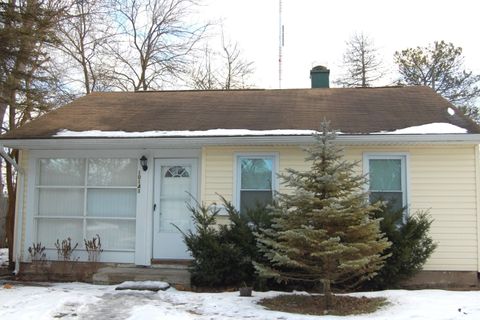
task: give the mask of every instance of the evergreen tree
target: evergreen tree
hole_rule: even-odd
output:
[[[346,43],[347,47],[343,57],[343,62],[345,70],[345,74],[341,78],[336,81],[336,83],[344,87],[369,87],[382,78],[385,74],[382,61],[372,39],[368,36],[362,33],[358,34],[354,34]]]
[[[331,306],[332,298],[331,285],[347,282],[359,283],[374,276],[384,263],[385,257],[380,254],[391,244],[380,233],[378,220],[372,217],[374,211],[378,209],[379,204],[369,205],[367,193],[363,189],[365,177],[354,173],[356,164],[343,160],[342,150],[334,145],[335,133],[330,132],[328,122],[321,124],[321,134],[314,135],[317,143],[307,150],[309,156],[305,159],[311,163],[311,170],[303,172],[287,168],[286,173],[279,175],[285,185],[293,189],[293,193],[278,193],[275,207],[272,227],[261,231],[259,235],[258,242],[261,251],[268,260],[268,264],[256,263],[255,267],[261,276],[276,278],[279,282],[298,281],[309,282],[323,287],[327,309]]]
[[[49,48],[57,41],[56,30],[59,21],[63,18],[65,9],[63,1],[57,0],[13,0],[9,1],[0,1],[0,117],[2,124],[0,133],[14,129],[24,124],[43,113],[53,106],[57,105],[63,96],[59,86],[58,80],[51,67],[51,60],[49,54]],[[6,237],[9,249],[9,260],[12,267],[13,255],[14,225],[16,190],[16,172],[10,163],[5,162],[5,173],[6,187],[8,194],[8,202],[6,228]],[[9,151],[10,157],[18,161],[18,150],[13,149]]]
[[[477,122],[480,121],[477,108],[475,105],[476,101],[480,96],[480,75],[475,74],[464,67],[462,49],[444,41],[436,41],[431,45],[424,47],[408,48],[394,54],[394,61],[398,66],[398,70],[401,76],[400,82],[410,85],[422,85],[430,87],[460,109],[463,112]]]
[[[405,216],[404,208],[397,210],[392,209],[392,207],[388,205],[375,212],[375,217],[381,219],[380,228],[387,238],[393,244],[384,253],[388,256],[383,267],[374,278],[364,284],[364,288],[369,289],[386,289],[396,287],[401,281],[406,280],[413,276],[420,271],[425,263],[437,246],[429,235],[429,231],[432,221],[426,212],[417,212],[412,215]]]
[[[185,243],[193,258],[190,270],[192,285],[203,287],[228,287],[246,284],[252,284],[256,281],[255,272],[252,261],[261,258],[256,245],[255,232],[270,225],[269,215],[265,208],[260,207],[248,210],[243,215],[228,201],[224,197],[220,196],[223,205],[229,218],[230,223],[226,225],[218,225],[216,220],[220,210],[214,205],[209,206],[196,202],[195,206],[189,206],[195,226],[195,231],[190,230],[185,232],[176,227],[183,235]]]

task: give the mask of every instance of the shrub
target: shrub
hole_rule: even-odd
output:
[[[99,261],[100,254],[103,252],[100,236],[98,234],[91,239],[93,240],[90,240],[84,239],[84,242],[85,248],[87,252],[88,257],[88,261],[93,262],[95,263]]]
[[[42,272],[47,258],[45,245],[44,247],[40,242],[36,243],[32,243],[32,247],[28,247],[28,251],[30,256],[33,269],[36,273]]]
[[[185,233],[181,231],[185,242],[194,259],[191,268],[191,281],[193,285],[201,287],[225,287],[238,286],[245,283],[252,283],[256,280],[252,261],[259,256],[254,235],[254,231],[268,223],[267,212],[260,207],[241,215],[230,202],[221,197],[223,205],[227,212],[230,224],[217,226],[216,220],[220,211],[215,205],[206,206],[197,202],[195,206],[190,206],[195,226],[195,232],[189,231]]]
[[[57,250],[58,260],[64,261],[65,262],[72,261],[74,251],[75,251],[78,246],[77,242],[73,247],[72,245],[70,236],[66,239],[62,240],[61,244],[58,238],[57,240],[54,244]]]
[[[46,252],[45,254],[46,249],[45,246],[42,246],[41,242],[37,242],[39,243],[32,243],[32,247],[28,247],[28,250],[31,260],[33,263],[38,262],[44,262],[46,259]]]
[[[380,225],[381,230],[392,244],[390,248],[385,251],[384,255],[390,255],[386,260],[384,266],[375,277],[365,284],[365,288],[370,289],[384,289],[397,287],[400,282],[411,277],[421,270],[424,264],[436,248],[436,245],[428,234],[432,221],[429,217],[427,212],[417,212],[412,215],[404,215],[404,209],[394,211],[391,207],[387,206],[375,213],[375,217],[382,219]]]

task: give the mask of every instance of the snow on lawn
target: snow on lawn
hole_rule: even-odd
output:
[[[253,298],[239,297],[238,292],[213,293],[198,293],[178,291],[174,289],[159,292],[123,290],[115,292],[115,286],[99,286],[77,283],[61,283],[43,287],[14,284],[12,288],[0,287],[0,319],[9,320],[33,319],[37,320],[58,318],[65,319],[128,319],[132,320],[149,319],[173,320],[180,319],[263,319],[267,320],[280,319],[286,320],[313,319],[331,320],[336,319],[386,319],[391,320],[416,319],[480,319],[480,291],[463,291],[421,290],[415,291],[397,290],[366,293],[355,293],[354,296],[386,297],[391,304],[372,314],[342,317],[328,316],[309,316],[270,311],[255,303],[262,298],[270,297],[280,294],[279,292],[254,293]]]
[[[8,248],[0,248],[0,267],[4,267],[8,266]]]

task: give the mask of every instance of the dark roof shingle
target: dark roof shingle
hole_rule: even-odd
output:
[[[277,129],[318,129],[320,122],[324,119],[330,120],[333,128],[347,134],[364,134],[383,131],[388,131],[437,122],[449,123],[467,129],[469,133],[480,133],[480,129],[474,122],[457,112],[452,116],[447,111],[452,105],[428,87],[385,87],[381,88],[350,88],[210,91],[113,92],[96,93],[80,98],[25,125],[4,135],[2,139],[16,139],[49,138],[62,129],[73,131],[87,131],[92,130],[138,132],[158,130],[162,131],[228,129],[270,130]]]

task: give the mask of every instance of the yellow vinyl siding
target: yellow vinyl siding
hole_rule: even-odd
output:
[[[424,268],[428,270],[455,270],[478,271],[477,249],[478,245],[477,235],[476,216],[477,207],[476,202],[475,159],[474,146],[441,147],[416,150],[411,156],[412,162],[410,175],[411,179],[411,201],[413,209],[429,209],[434,220],[431,231],[432,236],[438,243],[438,247]],[[460,225],[455,221],[464,222],[471,221],[470,225]]]
[[[428,210],[434,221],[431,229],[431,233],[438,247],[425,266],[424,270],[478,271],[477,242],[477,211],[475,163],[475,145],[444,145],[400,146],[355,146],[345,147],[345,158],[352,161],[362,161],[364,153],[373,152],[395,152],[408,154],[408,186],[410,209],[410,213],[414,214],[417,210]],[[299,146],[230,146],[222,147],[212,146],[203,148],[202,193],[202,200],[208,203],[218,202],[217,192],[229,200],[233,200],[235,172],[234,166],[236,153],[244,153],[255,152],[267,153],[276,152],[279,156],[279,171],[284,171],[286,167],[302,170],[308,168],[308,164],[304,160],[305,155]],[[362,172],[362,163],[359,163],[358,172]],[[284,186],[280,184],[280,191],[286,191]]]
[[[248,147],[204,147],[202,163],[203,163],[202,181],[205,189],[202,192],[203,198],[202,200],[208,203],[217,202],[218,204],[219,199],[216,193],[220,194],[228,200],[232,201],[234,197],[234,187],[235,171],[234,167],[235,163],[235,155],[238,153],[278,153],[279,157],[279,170],[282,172],[286,168],[305,169],[309,167],[304,160],[304,153],[300,147],[266,147],[250,146]],[[281,191],[285,189],[281,184],[280,186]]]
[[[362,147],[348,148],[346,153],[356,155],[357,160],[365,152],[405,152],[409,153],[408,175],[410,210],[410,214],[414,214],[418,210],[428,210],[434,221],[431,230],[431,234],[438,246],[436,250],[425,266],[424,270],[448,270],[477,271],[477,266],[476,187],[475,182],[475,162],[474,145],[461,145],[455,146],[447,145],[446,146],[378,147]]]

